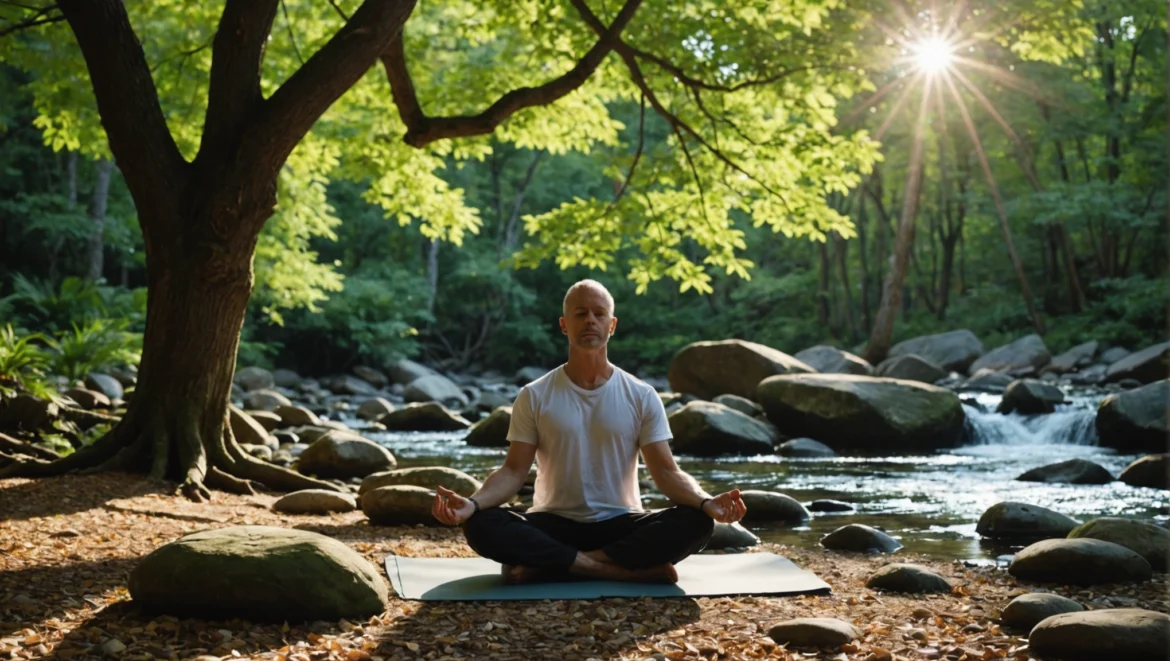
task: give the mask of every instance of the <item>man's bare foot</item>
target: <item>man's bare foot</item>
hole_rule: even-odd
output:
[[[553,581],[559,578],[563,580],[564,574],[550,569],[512,565],[502,565],[502,573],[505,584],[514,585]]]
[[[603,580],[610,580],[631,582],[662,583],[674,584],[678,581],[677,571],[670,563],[647,568],[634,570],[628,569],[616,564],[598,561],[591,552],[579,552],[576,560],[570,569],[570,573],[577,576]]]
[[[633,574],[637,575],[637,578],[630,579],[638,582],[659,583],[673,584],[678,582],[678,575],[676,570],[673,565],[669,563],[657,566],[639,570],[631,570]]]

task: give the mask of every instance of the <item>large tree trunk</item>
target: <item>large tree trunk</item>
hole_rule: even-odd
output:
[[[891,345],[895,318],[901,303],[903,285],[915,236],[915,221],[923,176],[924,133],[926,126],[926,107],[930,94],[924,92],[911,150],[907,182],[903,200],[902,214],[895,239],[894,257],[884,284],[882,297],[864,357],[875,366],[885,359]]]
[[[90,235],[87,248],[87,276],[89,280],[96,282],[102,277],[103,267],[104,247],[103,234],[108,201],[108,195],[112,166],[112,162],[108,159],[101,159],[97,162],[96,169],[97,178],[94,186],[90,212],[92,222]]]

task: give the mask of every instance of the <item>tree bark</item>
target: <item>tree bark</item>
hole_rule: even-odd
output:
[[[103,270],[104,245],[103,236],[112,166],[112,161],[103,158],[98,161],[96,165],[97,178],[94,186],[90,212],[92,222],[90,235],[87,248],[87,278],[95,283],[101,279]]]
[[[830,304],[829,299],[830,267],[827,249],[827,240],[816,242],[817,246],[819,262],[819,270],[817,300],[818,323],[824,328],[828,328],[830,324]]]
[[[882,297],[864,357],[875,366],[885,359],[891,345],[895,319],[901,303],[903,285],[915,234],[915,222],[923,175],[923,158],[928,100],[931,96],[924,91],[911,150],[907,182],[903,200],[902,214],[895,239],[894,257],[884,284]]]
[[[426,277],[428,288],[428,294],[426,307],[428,315],[433,316],[435,304],[437,297],[439,266],[439,244],[438,240],[430,239],[425,244],[427,266]]]

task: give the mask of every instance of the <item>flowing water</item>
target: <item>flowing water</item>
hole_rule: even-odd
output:
[[[1083,521],[1096,516],[1127,516],[1162,522],[1170,518],[1170,492],[1132,487],[1118,481],[1107,485],[1075,485],[1020,482],[1013,478],[1033,467],[1074,458],[1084,458],[1102,465],[1115,476],[1139,455],[1123,455],[1098,446],[1093,417],[1099,397],[1076,397],[1053,414],[1033,416],[995,414],[998,395],[962,395],[969,423],[970,444],[929,454],[884,453],[879,447],[866,454],[826,459],[798,459],[767,455],[713,459],[678,456],[679,464],[713,494],[732,487],[781,491],[807,504],[815,499],[835,499],[853,504],[855,513],[816,513],[805,526],[747,525],[764,540],[799,546],[815,546],[823,535],[847,523],[862,523],[887,531],[912,552],[988,563],[1019,548],[985,542],[974,532],[977,519],[988,507],[1005,500],[1021,501],[1050,508]],[[468,447],[461,441],[465,433],[363,433],[392,450],[402,467],[426,465],[453,466],[482,479],[503,461],[505,449]],[[661,507],[667,503],[654,489],[642,489],[646,507]]]

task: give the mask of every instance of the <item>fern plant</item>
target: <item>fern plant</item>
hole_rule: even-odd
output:
[[[127,323],[123,320],[98,319],[90,320],[81,325],[74,323],[71,331],[61,333],[55,338],[47,340],[52,351],[50,364],[54,372],[66,376],[71,380],[81,378],[87,373],[130,364],[137,364],[141,351],[141,336],[126,331]]]
[[[18,336],[11,323],[0,328],[0,400],[24,392],[43,397],[49,393],[49,388],[44,379],[44,370],[50,363],[50,358],[38,343],[48,344],[49,339],[37,333]]]

